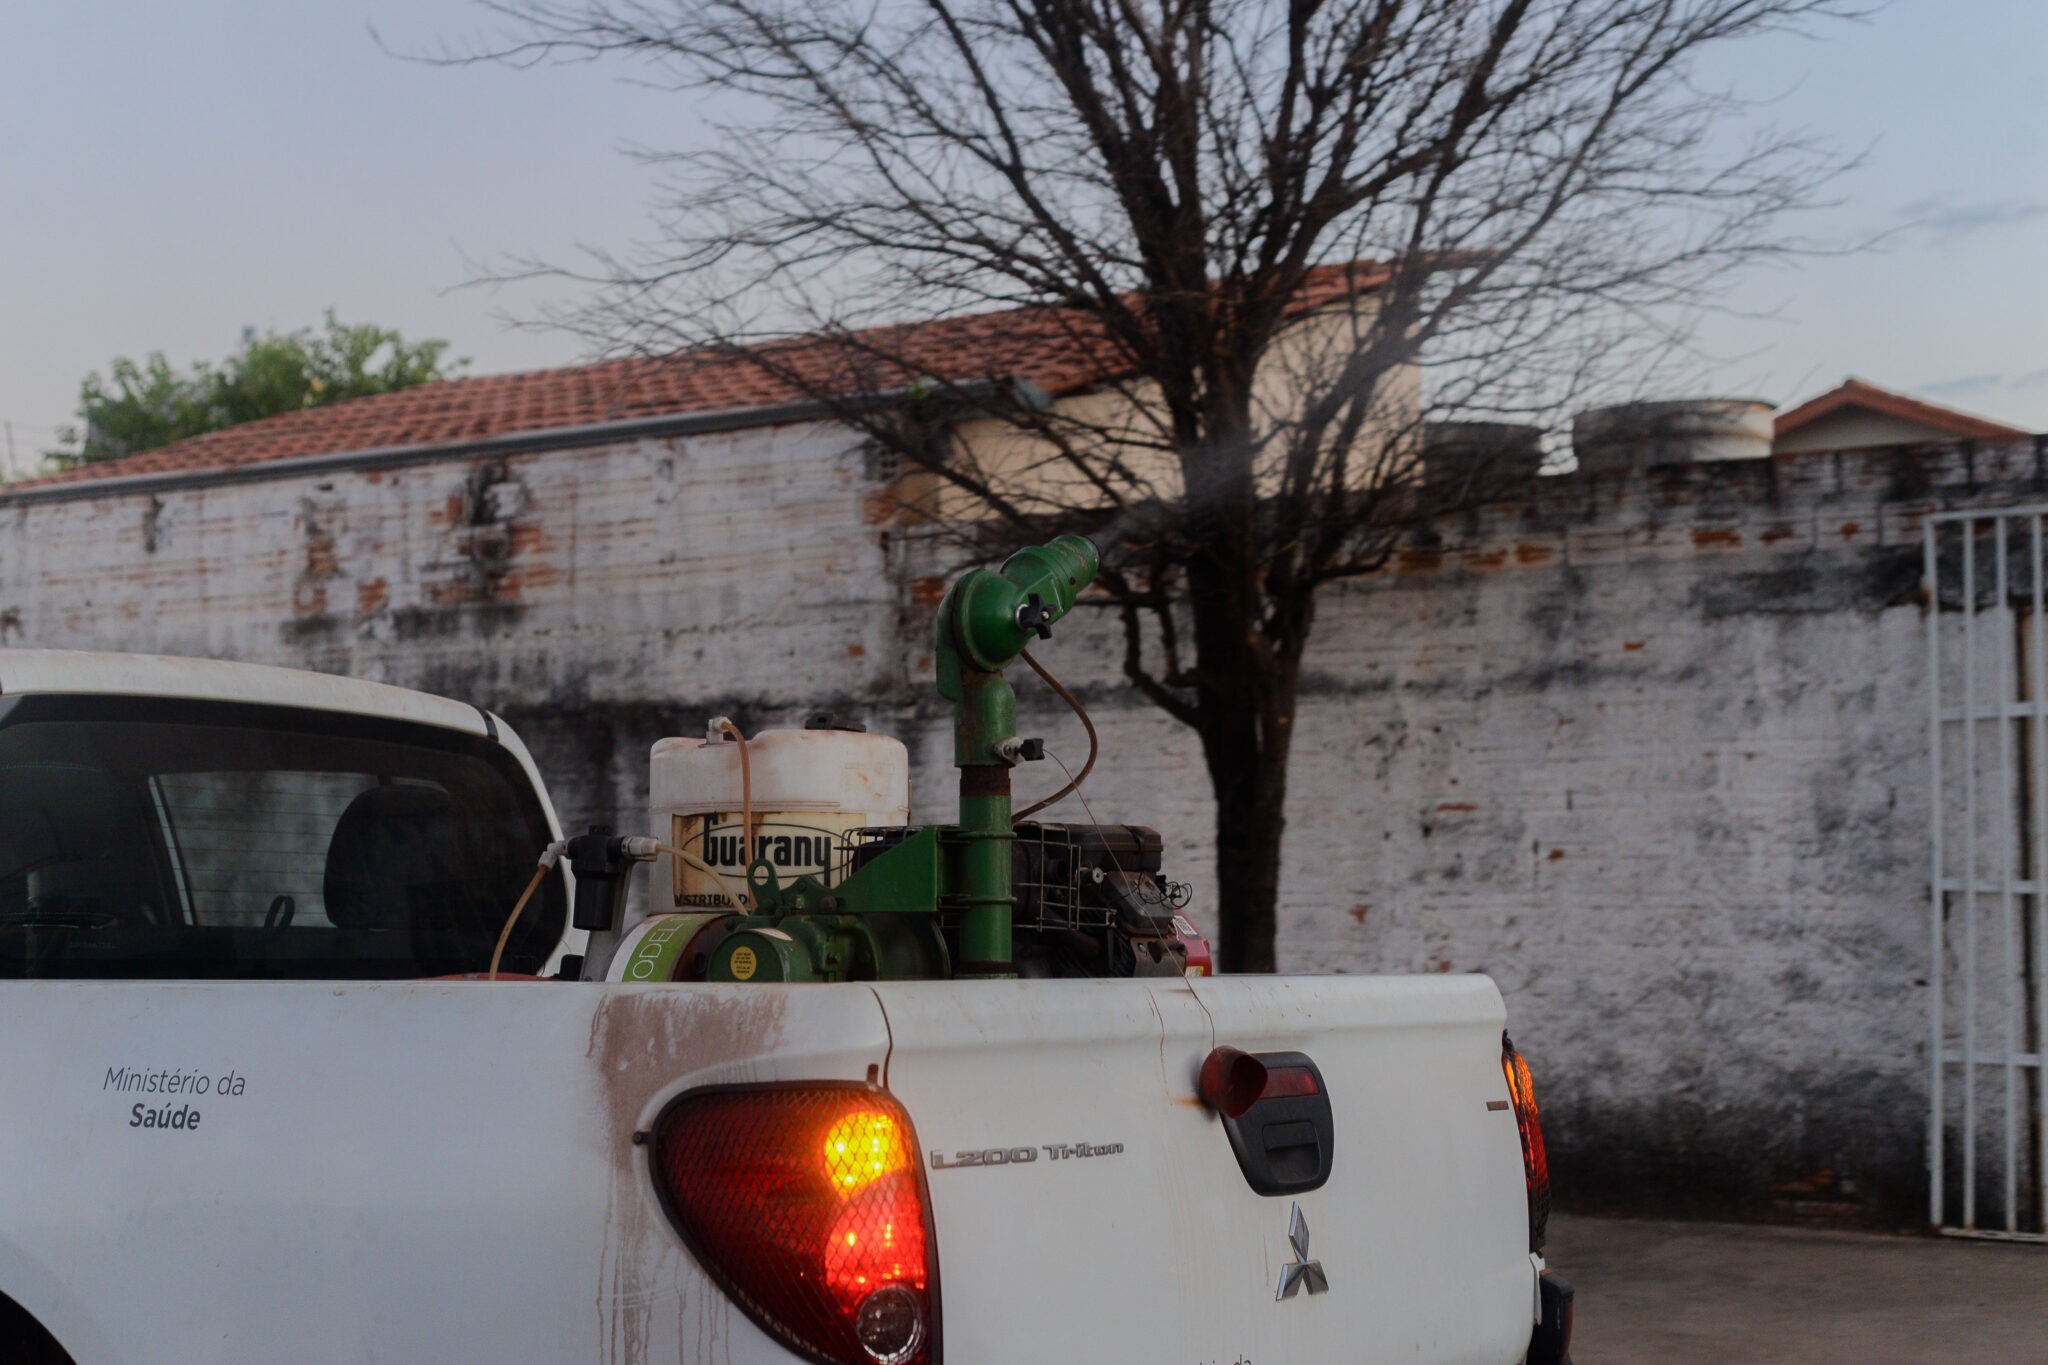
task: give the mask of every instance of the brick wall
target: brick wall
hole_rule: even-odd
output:
[[[1927,508],[2047,498],[2036,448],[1838,453],[1537,482],[1525,496],[1419,534],[1386,573],[1331,591],[1321,610],[1298,729],[1281,922],[1283,964],[1301,971],[1487,971],[1507,994],[1517,1040],[1536,1067],[1561,1188],[1567,1203],[1763,1214],[1834,1207],[1851,1217],[1911,1222],[1924,1188],[1926,730],[1919,520]],[[351,673],[477,700],[511,719],[535,750],[567,823],[641,824],[647,744],[729,712],[754,729],[829,708],[903,735],[914,751],[920,819],[950,814],[947,724],[929,690],[929,614],[950,564],[941,541],[891,528],[889,499],[844,431],[801,425],[50,502],[0,497],[0,643],[209,655]],[[1213,921],[1213,821],[1197,746],[1120,684],[1114,622],[1080,611],[1041,654],[1091,706],[1106,753],[1086,792],[1094,818],[1156,824],[1201,919]],[[1024,726],[1078,766],[1080,729],[1033,681],[1019,680]],[[1062,781],[1049,763],[1019,776],[1020,794]]]
[[[1518,1043],[1536,1066],[1562,1198],[1579,1207],[1830,1218],[1904,1226],[1924,1221],[1927,1039],[1927,713],[1921,517],[1931,508],[2048,501],[2039,448],[2028,445],[1816,455],[1539,481],[1523,496],[1419,534],[1383,575],[1332,591],[1319,613],[1293,763],[1281,929],[1283,967],[1312,972],[1485,971],[1504,989]],[[1078,674],[1112,757],[1089,788],[1096,815],[1159,824],[1209,919],[1211,812],[1197,750],[1116,684],[1110,632],[1045,650],[1063,674]],[[1077,728],[1042,701],[1025,707],[1065,755],[1079,751]]]

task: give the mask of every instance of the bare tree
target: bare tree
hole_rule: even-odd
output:
[[[1810,203],[1831,170],[1824,151],[1750,121],[1738,96],[1702,83],[1700,56],[1730,41],[1844,15],[1840,0],[503,0],[504,37],[458,60],[631,59],[725,114],[707,151],[645,154],[667,187],[657,242],[578,273],[602,286],[569,320],[612,348],[710,351],[745,361],[816,397],[951,491],[951,514],[986,550],[1079,520],[1104,542],[1107,604],[1123,621],[1128,682],[1199,737],[1216,797],[1221,963],[1233,971],[1272,970],[1289,751],[1320,588],[1380,568],[1421,496],[1415,434],[1424,416],[1541,414],[1636,375],[1739,266],[1788,249],[1782,216]],[[1058,403],[975,364],[991,355],[1026,356],[1093,395]],[[944,434],[974,417],[999,419],[1020,434],[1004,453]]]

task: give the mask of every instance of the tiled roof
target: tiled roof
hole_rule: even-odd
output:
[[[852,345],[801,339],[772,343],[760,350],[768,366],[741,356],[688,352],[666,357],[629,358],[558,369],[450,380],[259,420],[135,454],[12,485],[12,489],[108,478],[213,471],[305,456],[437,446],[633,419],[764,408],[802,401],[822,389],[859,393],[905,387],[928,375],[950,382],[1003,378],[1025,380],[1053,395],[1073,393],[1118,377],[1122,364],[1097,323],[1089,316],[1043,307],[964,316],[855,333]],[[1362,262],[1313,270],[1294,308],[1305,311],[1378,286],[1388,277],[1384,268]],[[848,361],[849,353],[900,360],[863,367]]]
[[[2032,434],[2021,429],[1936,405],[1851,377],[1838,387],[1812,399],[1775,418],[1774,435],[1779,439],[1829,415],[1848,409],[1860,408],[1880,415],[1932,427],[1955,439],[2014,439]]]

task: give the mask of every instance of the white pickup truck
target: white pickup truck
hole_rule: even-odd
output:
[[[838,1365],[1360,1365],[1368,1361],[1561,1362],[1569,1344],[1570,1294],[1540,1259],[1547,1181],[1526,1071],[1505,1041],[1503,999],[1485,977],[1260,978],[1190,975],[1184,960],[1063,972],[1045,962],[1121,932],[1029,922],[1026,876],[1012,890],[1012,962],[984,961],[957,922],[988,909],[941,874],[942,915],[914,915],[859,868],[780,878],[772,829],[778,740],[753,738],[744,892],[713,858],[686,857],[685,814],[643,839],[564,840],[533,760],[505,723],[469,705],[370,683],[246,665],[124,655],[0,650],[0,1314],[0,1360],[15,1362],[832,1362]],[[612,917],[619,871],[660,842],[677,903],[633,925]],[[946,836],[871,838],[861,868],[945,866],[973,852]],[[934,923],[940,970],[888,936]],[[725,763],[748,741],[683,746]]]

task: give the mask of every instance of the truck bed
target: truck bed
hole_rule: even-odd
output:
[[[960,1365],[1042,1362],[1305,1365],[1376,1361],[1517,1362],[1528,1344],[1535,1298],[1518,1138],[1499,1064],[1503,1003],[1485,977],[982,982],[773,986],[435,982],[309,983],[8,982],[0,985],[0,1094],[0,1247],[0,1289],[43,1323],[81,1365],[187,1360],[774,1362],[798,1360],[735,1306],[691,1256],[657,1196],[645,1135],[675,1096],[704,1086],[822,1080],[883,1086],[903,1104],[915,1129],[939,1255],[939,1355]],[[1195,1082],[1203,1058],[1217,1045],[1312,1056],[1329,1094],[1336,1142],[1328,1183],[1292,1198],[1255,1194]],[[1325,1275],[1328,1290],[1278,1297],[1286,1265],[1302,1260],[1293,1232]]]

